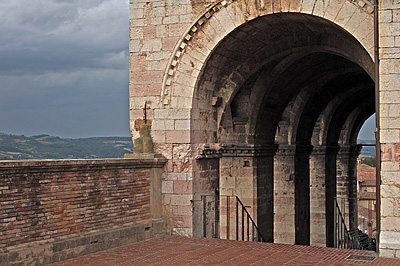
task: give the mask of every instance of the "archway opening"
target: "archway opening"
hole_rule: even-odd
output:
[[[238,196],[245,202],[256,221],[265,239],[272,242],[333,246],[333,200],[341,191],[350,197],[349,180],[353,163],[353,154],[357,143],[354,137],[359,121],[374,110],[373,62],[364,48],[355,38],[338,26],[322,18],[298,13],[280,13],[257,18],[242,25],[226,36],[209,57],[197,82],[193,100],[192,123],[192,144],[197,145],[203,143],[217,143],[223,146],[220,156],[214,164],[218,171],[213,189],[202,184],[194,184],[195,194],[210,193],[217,185],[219,196],[233,195]],[[199,169],[212,171],[208,163],[198,160],[195,165]],[[345,185],[344,189],[338,189],[338,183]]]

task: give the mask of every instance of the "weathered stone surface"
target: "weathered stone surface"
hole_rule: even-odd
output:
[[[170,231],[176,234],[202,234],[200,197],[215,195],[239,195],[248,202],[255,220],[270,211],[275,214],[269,229],[277,242],[294,243],[301,233],[295,224],[305,220],[304,226],[311,227],[313,242],[322,246],[324,211],[327,226],[332,213],[331,204],[324,201],[328,191],[328,201],[335,196],[354,197],[355,160],[351,155],[338,157],[335,168],[333,158],[327,166],[319,159],[305,160],[302,154],[290,154],[280,157],[269,156],[261,166],[256,163],[263,154],[245,149],[229,149],[229,145],[278,145],[282,148],[287,145],[339,146],[345,148],[356,144],[356,133],[366,117],[373,113],[374,41],[373,2],[366,0],[313,0],[229,1],[200,0],[162,1],[131,2],[130,84],[131,131],[144,101],[152,101],[153,138],[156,151],[162,153],[169,160],[164,168],[163,183],[165,215]],[[400,142],[399,118],[400,114],[399,73],[400,20],[398,0],[379,1],[380,85],[380,142],[382,146],[382,209],[389,219],[382,220],[383,232],[388,235],[396,230],[391,225],[396,218],[397,187],[400,155],[397,146]],[[382,249],[383,254],[397,254],[395,238],[386,238],[395,241],[392,251],[388,245]],[[221,146],[208,154],[204,152],[215,144]],[[220,232],[226,232],[226,224],[221,220]],[[329,184],[329,175],[336,175],[337,180]],[[220,104],[214,106],[212,99],[221,98]],[[327,152],[321,151],[320,157],[326,156]],[[190,208],[194,212],[186,215]]]

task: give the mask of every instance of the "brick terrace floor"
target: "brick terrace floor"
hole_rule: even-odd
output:
[[[400,259],[376,258],[372,261],[351,260],[346,258],[352,255],[375,257],[375,253],[364,251],[316,247],[266,243],[200,238],[190,238],[175,236],[165,236],[160,238],[136,243],[129,245],[53,264],[54,266],[104,265],[113,265],[117,266],[138,265],[231,265],[319,265],[323,266],[336,265],[383,265],[387,266],[392,265],[400,265]]]

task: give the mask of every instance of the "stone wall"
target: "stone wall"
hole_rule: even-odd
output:
[[[218,172],[217,163],[200,163],[196,166],[199,147],[211,144],[249,144],[253,134],[262,132],[252,132],[252,123],[257,120],[252,115],[248,121],[239,115],[231,121],[225,117],[232,117],[230,105],[248,75],[271,54],[277,54],[271,47],[279,51],[288,45],[290,41],[265,46],[259,56],[248,54],[244,50],[251,50],[251,38],[259,32],[245,27],[261,18],[284,13],[300,13],[309,20],[319,21],[332,26],[324,31],[318,45],[330,47],[327,52],[341,55],[361,67],[370,78],[374,76],[373,60],[374,54],[373,1],[367,0],[326,1],[320,0],[280,0],[262,1],[228,0],[186,0],[172,1],[150,0],[130,0],[130,121],[133,138],[137,136],[136,125],[143,117],[143,107],[146,102],[150,108],[149,112],[156,151],[163,154],[168,160],[163,176],[163,195],[165,215],[169,222],[169,228],[176,234],[193,235],[197,230],[196,205],[200,200],[197,196],[212,194],[215,190],[205,191],[201,184],[209,179],[210,173]],[[398,0],[380,0],[380,96],[382,159],[382,241],[381,251],[383,256],[395,256],[399,249],[399,167],[398,145],[400,141],[399,113],[399,53],[400,23],[398,12],[400,5]],[[292,195],[296,190],[290,180],[291,162],[285,161],[289,173],[276,172],[274,198],[275,203],[296,201]],[[297,233],[287,229],[296,222],[292,220],[296,211],[292,205],[286,214],[283,208],[275,206],[278,210],[275,216],[275,222],[285,218],[286,226],[275,225],[275,241],[284,241],[283,237]],[[372,102],[361,105],[348,125],[353,135],[360,123],[373,113],[373,99],[364,96]],[[337,181],[350,187],[349,197],[354,196],[355,180],[344,178],[353,176],[354,170],[350,165],[338,170],[345,171]],[[235,114],[246,114],[246,110],[254,110],[263,97],[256,95],[257,101],[245,101],[247,91],[243,92],[243,107],[233,110]],[[361,88],[357,88],[348,95],[343,94],[334,105],[344,104],[352,93],[363,95]],[[279,99],[283,85],[278,87],[269,99]],[[224,181],[226,168],[222,159],[220,175],[221,185]],[[270,30],[266,35],[261,35],[263,40],[272,37]],[[244,48],[237,56],[233,51],[238,47]],[[356,208],[349,205],[349,211],[352,216]],[[339,194],[346,193],[346,187],[338,189]],[[313,204],[323,197],[320,190],[319,198],[314,198]],[[354,145],[356,141],[343,143],[347,145]],[[321,137],[327,138],[327,128]],[[204,174],[196,173],[197,166]],[[271,126],[271,134],[275,133],[275,127]],[[289,194],[285,194],[284,188],[290,189]],[[342,128],[338,121],[334,127]],[[301,24],[296,20],[292,26]],[[315,43],[310,43],[313,52]],[[330,110],[326,116],[334,114]],[[277,105],[271,100],[272,107]],[[334,33],[340,29],[340,35]]]
[[[1,206],[0,221],[0,264],[9,261],[22,264],[41,265],[148,238],[163,233],[163,223],[161,219],[161,175],[164,159],[135,160],[131,159],[101,159],[97,160],[56,160],[34,161],[5,161],[0,163],[0,202]]]
[[[399,89],[400,78],[400,1],[396,0],[387,0],[383,1],[379,1],[380,5],[379,19],[380,67],[380,138],[382,154],[381,173],[381,222],[380,245],[380,251],[383,256],[396,257],[400,257],[400,150],[400,87]]]

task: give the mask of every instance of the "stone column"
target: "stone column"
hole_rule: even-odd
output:
[[[347,226],[349,226],[349,229],[353,229],[357,228],[358,224],[357,220],[358,216],[357,191],[357,175],[356,171],[357,165],[357,159],[359,155],[361,150],[361,146],[357,146],[345,146],[341,147],[337,156],[337,194],[338,202],[345,219]]]
[[[220,199],[221,209],[220,216],[220,226],[221,238],[228,238],[227,233],[227,228],[228,224],[227,219],[227,201],[226,196],[237,196],[243,203],[257,225],[265,241],[269,242],[273,242],[273,157],[276,147],[261,147],[250,145],[240,146],[225,147],[221,149],[220,170]],[[236,204],[233,197],[230,202],[229,217],[229,239],[235,239],[236,235],[235,227],[236,219]]]
[[[297,145],[295,155],[295,222],[295,244],[302,245],[310,245],[310,164],[309,160],[312,149],[312,145]]]
[[[326,246],[326,203],[325,199],[326,189],[326,184],[325,180],[326,174],[326,156],[327,150],[325,146],[319,146],[314,148],[310,157],[310,244],[317,246]]]
[[[295,162],[294,158],[296,149],[294,145],[280,145],[277,151],[274,162],[274,242],[276,243],[295,244]]]
[[[325,203],[326,213],[325,217],[326,223],[326,246],[330,247],[334,247],[334,199],[337,195],[337,189],[336,191],[337,183],[337,177],[336,160],[339,147],[335,146],[326,146],[325,173]]]

